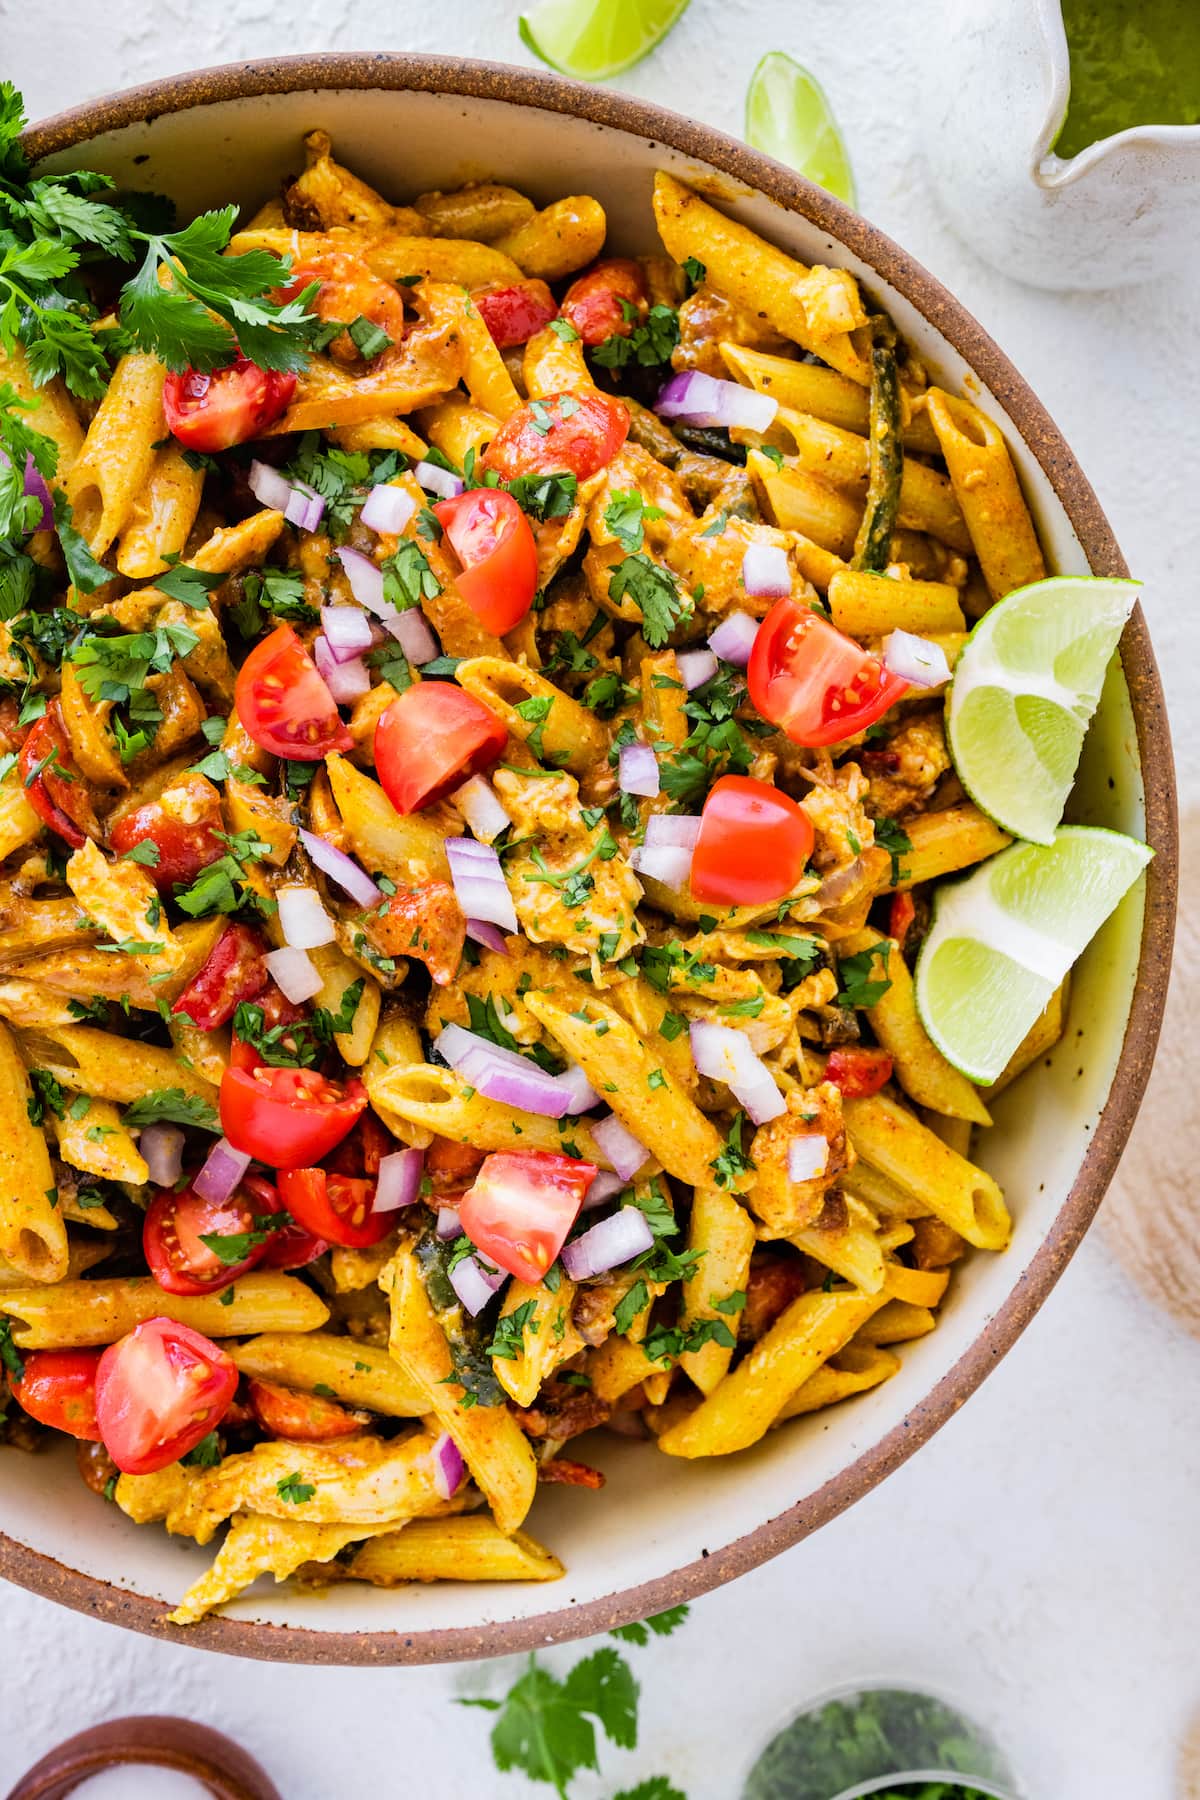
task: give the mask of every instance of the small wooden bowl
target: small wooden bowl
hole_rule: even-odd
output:
[[[115,1767],[142,1764],[186,1774],[205,1784],[215,1800],[282,1800],[278,1789],[261,1767],[245,1750],[221,1733],[205,1725],[168,1715],[147,1715],[124,1718],[85,1729],[52,1749],[16,1782],[6,1800],[63,1800],[90,1778]]]

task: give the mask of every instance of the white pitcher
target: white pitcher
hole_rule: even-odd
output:
[[[934,187],[953,227],[979,254],[1017,279],[1042,287],[1097,289],[1143,282],[1200,260],[1200,126],[1140,124],[1099,141],[1067,160],[1050,150],[1066,113],[1070,83],[1069,55],[1059,0],[943,0],[943,39],[932,63],[928,105],[923,109],[925,152]]]

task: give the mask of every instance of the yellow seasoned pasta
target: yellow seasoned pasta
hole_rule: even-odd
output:
[[[944,733],[945,693],[881,681],[881,640],[917,632],[954,658],[990,601],[1043,567],[1008,449],[980,407],[939,389],[847,269],[801,263],[665,172],[654,183],[652,254],[608,255],[609,220],[594,195],[535,201],[491,179],[422,194],[380,193],[343,164],[317,121],[286,185],[226,245],[265,274],[257,298],[206,287],[204,346],[173,293],[186,268],[165,258],[158,279],[194,368],[168,370],[122,309],[123,347],[81,392],[35,380],[19,342],[1,358],[58,492],[56,532],[27,532],[18,609],[0,623],[0,1022],[4,1176],[0,1208],[0,1379],[13,1437],[24,1368],[97,1370],[96,1423],[126,1516],[221,1548],[171,1616],[194,1623],[256,1581],[553,1581],[563,1566],[526,1528],[542,1483],[599,1488],[586,1437],[610,1428],[680,1459],[747,1453],[777,1427],[881,1386],[938,1319],[962,1255],[1003,1250],[1012,1228],[1003,1193],[971,1156],[988,1098],[938,1054],[914,1007],[912,963],[935,884],[1009,843],[959,786]],[[995,1090],[1040,1058],[1066,1026],[1060,991]],[[813,694],[798,649],[815,641],[840,673]],[[274,370],[234,353],[234,320],[248,347],[275,339]],[[717,426],[696,382],[718,381],[733,425]]]

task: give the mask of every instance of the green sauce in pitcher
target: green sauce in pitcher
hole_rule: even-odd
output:
[[[1067,159],[1099,140],[1133,126],[1147,124],[1200,125],[1200,0],[1061,0],[1070,61],[1070,97],[1066,116],[1053,149]]]

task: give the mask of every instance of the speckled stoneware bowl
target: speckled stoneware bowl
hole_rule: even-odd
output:
[[[1076,804],[1077,817],[1147,837],[1157,852],[1144,893],[1133,894],[1088,951],[1073,988],[1070,1030],[1045,1067],[1005,1096],[982,1157],[1010,1195],[1017,1235],[1006,1256],[973,1256],[958,1274],[941,1329],[910,1347],[894,1380],[851,1404],[791,1425],[748,1454],[694,1465],[660,1456],[651,1448],[600,1434],[587,1453],[610,1477],[599,1495],[553,1487],[539,1496],[531,1528],[561,1555],[569,1573],[556,1585],[419,1585],[388,1592],[345,1583],[320,1594],[262,1585],[206,1623],[176,1632],[162,1616],[212,1556],[99,1505],[76,1478],[69,1456],[2,1457],[0,1573],[51,1598],[119,1624],[227,1652],[282,1660],[375,1663],[445,1660],[508,1652],[595,1632],[701,1594],[792,1545],[857,1499],[910,1455],[958,1408],[1014,1341],[1051,1289],[1092,1218],[1126,1140],[1146,1083],[1161,1019],[1172,934],[1176,854],[1173,772],[1162,694],[1143,618],[1134,611],[1086,748]],[[99,166],[123,184],[170,192],[185,213],[232,199],[256,206],[301,162],[300,137],[318,125],[331,132],[340,158],[396,199],[482,175],[505,179],[544,201],[571,191],[597,194],[609,214],[612,247],[626,253],[652,249],[651,176],[659,166],[697,184],[738,217],[804,258],[852,268],[943,383],[967,391],[1002,423],[1054,565],[1062,571],[1127,572],[1089,483],[1037,399],[972,317],[899,247],[830,196],[724,135],[634,99],[513,68],[443,59],[363,54],[273,61],[201,72],[95,102],[33,128],[27,147],[49,167]]]

